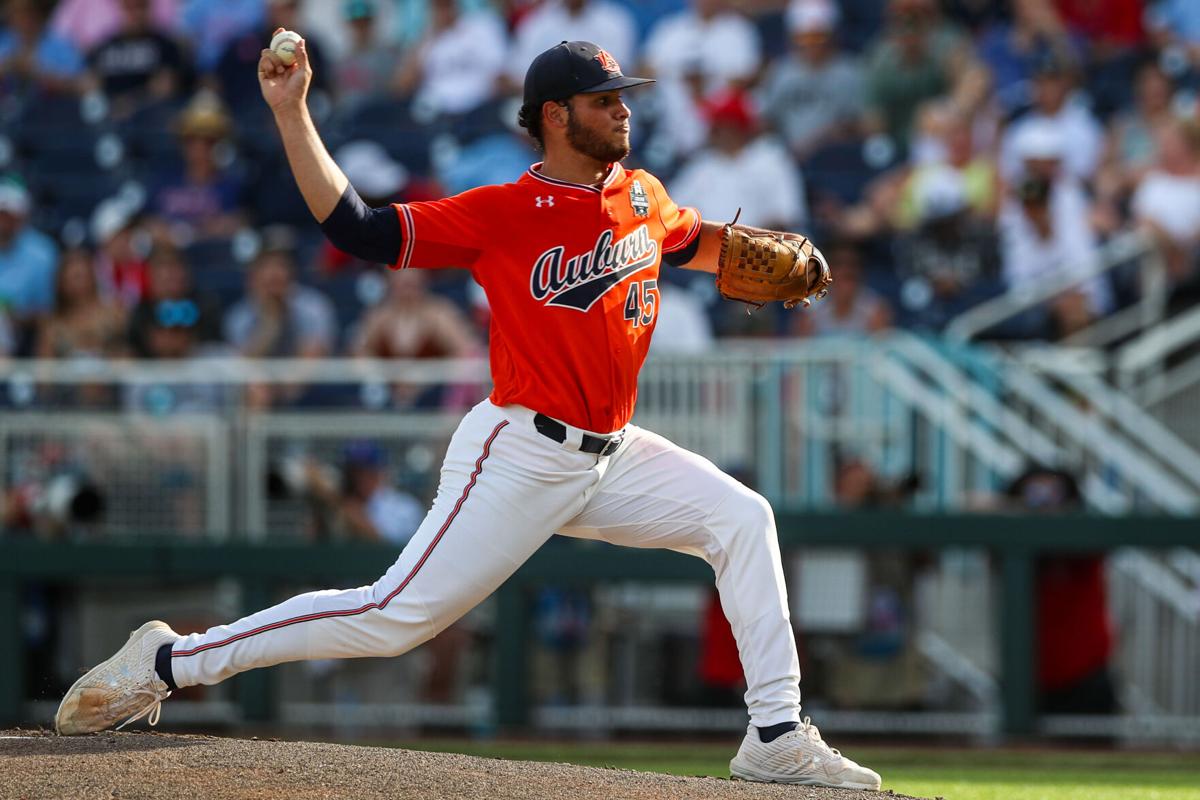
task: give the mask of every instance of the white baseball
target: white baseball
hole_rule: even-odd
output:
[[[270,49],[277,54],[284,65],[289,67],[296,61],[296,48],[301,39],[300,35],[293,31],[283,30],[276,34],[271,40]]]

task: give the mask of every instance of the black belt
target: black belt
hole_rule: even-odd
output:
[[[607,438],[584,433],[579,450],[585,452],[602,456],[609,456],[618,449],[623,439],[623,434],[619,433]],[[559,443],[565,442],[567,431],[565,425],[543,414],[539,413],[534,416],[534,424],[537,431],[543,435]]]

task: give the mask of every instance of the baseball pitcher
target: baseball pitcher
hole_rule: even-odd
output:
[[[177,687],[217,683],[240,672],[296,660],[401,655],[433,637],[493,592],[554,533],[628,546],[669,548],[709,562],[744,665],[750,725],[730,768],[734,778],[878,790],[881,777],[830,748],[800,710],[799,671],[772,509],[766,501],[701,457],[631,423],[639,376],[661,303],[657,280],[662,264],[714,273],[723,295],[753,303],[805,303],[831,283],[825,260],[805,237],[701,220],[694,209],[677,207],[655,175],[621,166],[629,152],[630,114],[622,93],[651,81],[625,76],[611,54],[589,42],[562,42],[539,55],[527,69],[520,122],[545,155],[513,183],[480,187],[444,200],[367,208],[323,146],[305,105],[312,69],[302,39],[289,66],[272,50],[264,50],[258,67],[262,93],[274,114],[295,178],[311,211],[332,243],[365,260],[405,269],[467,268],[486,292],[492,311],[490,354],[494,391],[463,418],[448,447],[435,500],[418,531],[390,569],[371,586],[303,594],[227,625],[181,636],[157,620],[137,629],[122,649],[74,683],[58,710],[55,727],[62,735],[98,731],[148,715],[155,723],[163,700]]]

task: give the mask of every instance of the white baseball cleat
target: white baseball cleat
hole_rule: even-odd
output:
[[[155,660],[158,648],[182,638],[162,621],[151,621],[132,632],[126,644],[113,656],[95,667],[74,683],[61,702],[55,718],[55,729],[61,735],[77,735],[104,730],[115,726],[119,728],[148,714],[150,726],[157,724],[162,701],[171,694],[167,686],[155,672]]]
[[[881,786],[881,775],[843,756],[824,742],[817,727],[807,717],[795,729],[767,743],[761,742],[757,728],[750,726],[737,754],[729,763],[732,778],[762,782],[812,785],[840,788],[879,790]]]

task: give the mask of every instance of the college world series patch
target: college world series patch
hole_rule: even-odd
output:
[[[639,180],[636,179],[632,181],[630,192],[630,198],[631,206],[635,216],[642,217],[648,216],[649,212],[649,202],[645,191]]]

